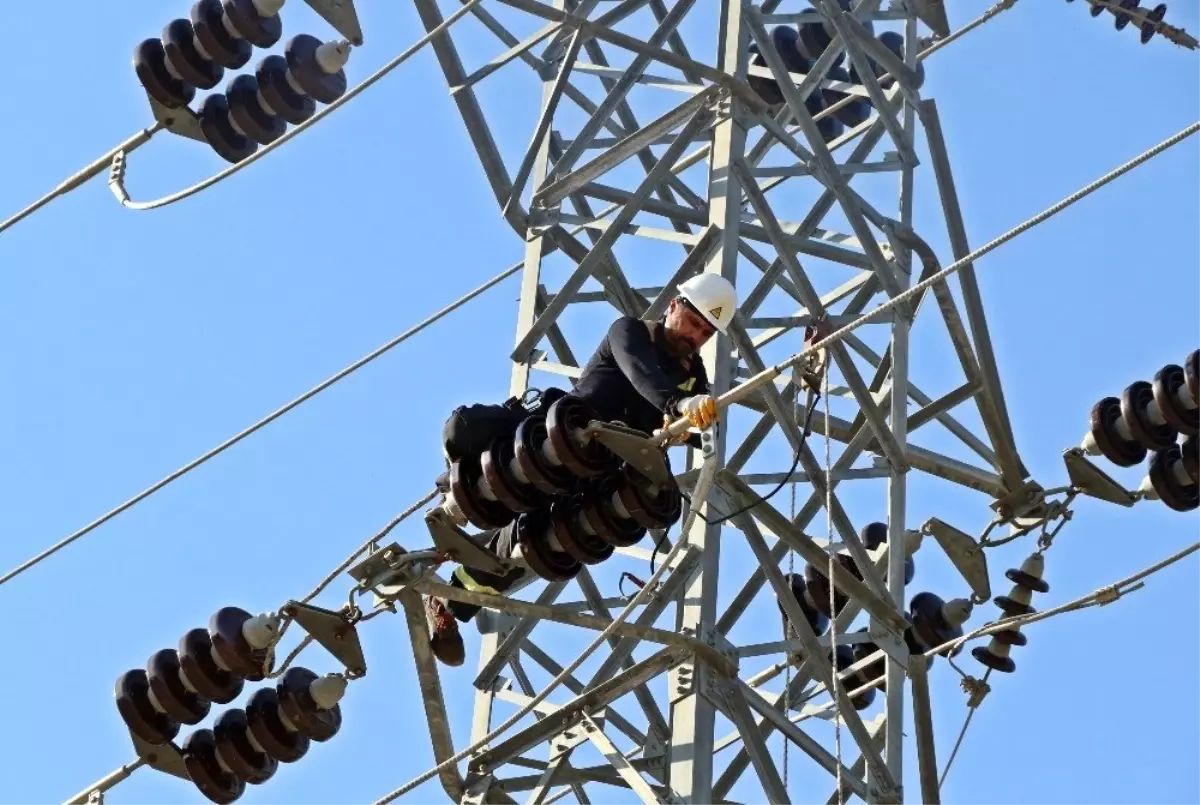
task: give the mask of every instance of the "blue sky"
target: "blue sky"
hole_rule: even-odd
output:
[[[182,204],[139,214],[119,207],[100,178],[0,236],[0,367],[9,391],[0,398],[0,565],[6,570],[96,517],[521,258],[521,242],[501,219],[431,52],[427,52],[268,159]],[[303,594],[360,542],[424,493],[440,466],[440,425],[454,405],[506,395],[518,286],[516,278],[2,588],[7,661],[0,665],[4,802],[58,802],[133,756],[112,700],[112,681],[228,604],[261,611]],[[1197,348],[1198,143],[1194,137],[980,261],[978,273],[1019,448],[1034,477],[1048,487],[1065,482],[1061,450],[1080,442],[1091,404]],[[994,676],[942,795],[947,802],[1195,802],[1198,796],[1197,561],[1195,556],[1156,576],[1128,600],[1032,626],[1012,676]],[[972,244],[978,246],[1197,119],[1197,54],[1090,19],[1083,4],[1029,1],[930,59],[923,94],[938,101]],[[7,160],[0,217],[23,206],[150,120],[128,58],[135,44],[187,10],[185,2],[21,4],[9,11],[8,108],[0,138]],[[369,802],[433,765],[405,631],[398,619],[384,617],[363,628],[371,673],[347,694],[342,733],[243,798],[245,802]],[[1148,566],[1196,539],[1197,519],[1152,502],[1127,510],[1084,499],[1048,557],[1045,609]],[[225,167],[204,145],[162,135],[131,157],[127,187],[139,201],[171,193]],[[346,68],[354,83],[422,35],[411,3],[359,2],[366,43]],[[978,533],[991,515],[984,497],[917,480],[911,483],[910,527],[933,514]],[[934,723],[943,764],[963,716],[965,699],[948,667],[933,671]],[[187,783],[143,771],[108,795],[113,803],[204,801]],[[442,675],[457,740],[464,746],[470,722],[472,663]],[[916,222],[947,260],[930,169],[920,169]],[[825,775],[793,751],[790,778],[796,800],[828,795]],[[534,123],[526,116],[493,123],[512,171]],[[918,582],[948,597],[961,594],[928,546],[917,556]],[[934,397],[955,385],[914,332],[920,367]],[[284,12],[287,33],[331,34],[308,9],[293,1]],[[1029,551],[1023,542],[990,555],[994,594],[1008,591],[1001,573]],[[882,497],[848,497],[856,522],[876,518]],[[948,3],[954,28],[979,15],[990,2]],[[1197,9],[1175,2],[1167,20],[1200,32]],[[526,77],[513,110],[535,109],[538,86]],[[445,800],[435,781],[408,795],[410,803]],[[475,33],[477,63],[503,49]],[[408,545],[424,544],[420,525],[396,533]],[[907,783],[916,799],[916,753],[908,754]],[[1104,466],[1134,487],[1142,472]],[[332,664],[316,652],[304,659],[320,672]],[[324,602],[336,607],[347,586],[341,582]],[[757,640],[777,639],[774,616]],[[990,604],[972,622],[996,616]]]

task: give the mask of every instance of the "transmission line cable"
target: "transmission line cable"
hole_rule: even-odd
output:
[[[394,338],[224,442],[175,471],[107,513],[64,538],[57,543],[0,577],[1,585],[49,557],[187,473],[211,459],[369,363],[516,273],[524,266],[523,262],[515,264],[460,298]]]

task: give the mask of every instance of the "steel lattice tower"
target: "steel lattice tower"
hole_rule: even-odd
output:
[[[935,104],[920,94],[923,25],[946,34],[940,4],[814,1],[812,6],[636,0],[618,3],[509,1],[484,8],[431,44],[503,214],[526,244],[510,392],[566,382],[599,341],[595,325],[586,338],[567,335],[578,322],[607,322],[617,313],[653,318],[661,313],[676,283],[698,271],[719,273],[736,284],[742,309],[729,337],[712,340],[703,355],[717,394],[799,348],[804,327],[822,313],[837,328],[938,268],[913,257],[911,233],[917,165],[928,168],[945,217],[946,263],[970,253]],[[787,589],[782,562],[790,549],[810,563],[825,557],[824,518],[823,434],[833,438],[832,545],[866,561],[858,528],[875,519],[917,544],[906,512],[907,482],[913,470],[985,495],[1008,517],[1027,513],[1007,505],[1029,489],[1011,432],[975,275],[969,266],[958,274],[961,304],[947,285],[935,285],[933,305],[916,298],[830,349],[832,414],[812,413],[813,438],[800,445],[804,394],[787,376],[730,410],[708,456],[722,468],[702,514],[713,521],[758,499],[750,485],[778,485],[783,473],[748,474],[745,465],[776,442],[776,456],[801,448],[796,479],[810,488],[794,519],[783,512],[783,494],[728,521],[737,531],[696,519],[683,554],[656,595],[629,622],[676,633],[681,640],[643,652],[637,635],[613,639],[604,661],[560,691],[559,702],[473,758],[463,796],[473,801],[530,795],[535,803],[563,784],[583,802],[585,782],[629,786],[642,800],[724,801],[750,765],[759,781],[743,783],[745,801],[790,801],[765,740],[777,729],[819,765],[836,774],[831,749],[786,719],[782,695],[759,694],[757,685],[781,672],[785,643],[748,648],[737,627],[752,604],[778,623],[774,599]],[[883,714],[872,720],[843,705],[844,793],[879,801],[901,801],[907,651],[896,627],[906,606],[905,552],[883,549],[835,622],[839,637],[866,610],[873,641],[888,654]],[[525,666],[534,665],[553,676],[574,656],[576,643],[561,625],[485,611],[472,740],[478,740],[537,689]],[[533,134],[524,153],[503,156],[488,124],[506,112],[483,102],[487,83],[528,67],[543,86],[537,117],[521,121]],[[550,607],[572,586],[586,603],[560,609],[610,618],[624,601],[602,598],[594,574],[611,590],[620,571],[638,567],[616,557],[571,583],[546,585],[536,603]],[[830,42],[807,75],[788,72],[772,43],[771,28],[816,20]],[[945,322],[939,337],[958,364],[910,354],[910,327],[919,308]],[[834,114],[817,115],[833,87],[870,101],[870,116],[827,139]],[[911,431],[937,425],[971,453],[974,463],[911,444]],[[883,496],[852,515],[836,486],[873,480]],[[479,22],[503,45],[469,68],[456,41],[469,35],[476,51],[481,33]],[[810,651],[789,683],[793,695],[830,672]],[[917,385],[914,369],[960,377],[934,400]],[[785,103],[771,108],[748,88],[747,79],[774,80]],[[414,0],[429,31],[446,19],[436,0]],[[976,408],[983,432],[975,435],[950,414],[964,403]],[[843,60],[864,82],[853,86],[828,79],[830,66]],[[874,37],[885,29],[903,34],[903,62]],[[778,663],[752,678],[742,657],[769,653]],[[707,26],[718,31],[712,57],[687,39]],[[589,768],[577,750],[590,742],[607,760]],[[680,485],[690,490],[700,455],[689,455]],[[545,761],[530,761],[524,753],[548,742]],[[741,745],[720,759],[731,728]],[[650,552],[641,546],[622,552],[642,561]],[[716,650],[704,654],[688,647],[692,638]],[[579,307],[607,303],[603,317]],[[918,136],[923,135],[929,155],[917,157]]]

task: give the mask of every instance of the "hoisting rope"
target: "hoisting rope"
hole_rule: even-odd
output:
[[[827,546],[832,546],[834,534],[832,520],[833,488],[831,451],[829,389],[830,377],[829,369],[827,366],[823,374],[824,387],[823,391],[825,423],[825,465],[824,469],[826,528]],[[828,602],[830,614],[829,623],[831,670],[831,693],[836,700],[836,686],[840,684],[838,681],[836,617],[838,613],[836,602],[836,585],[834,569],[834,562],[837,552],[830,547],[827,566]],[[841,716],[839,712],[834,718],[836,778],[838,805],[844,805],[841,740]]]

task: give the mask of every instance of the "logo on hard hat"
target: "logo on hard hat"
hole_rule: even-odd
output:
[[[715,318],[720,319],[723,309],[724,308],[720,306],[709,310],[710,315],[711,315]]]

